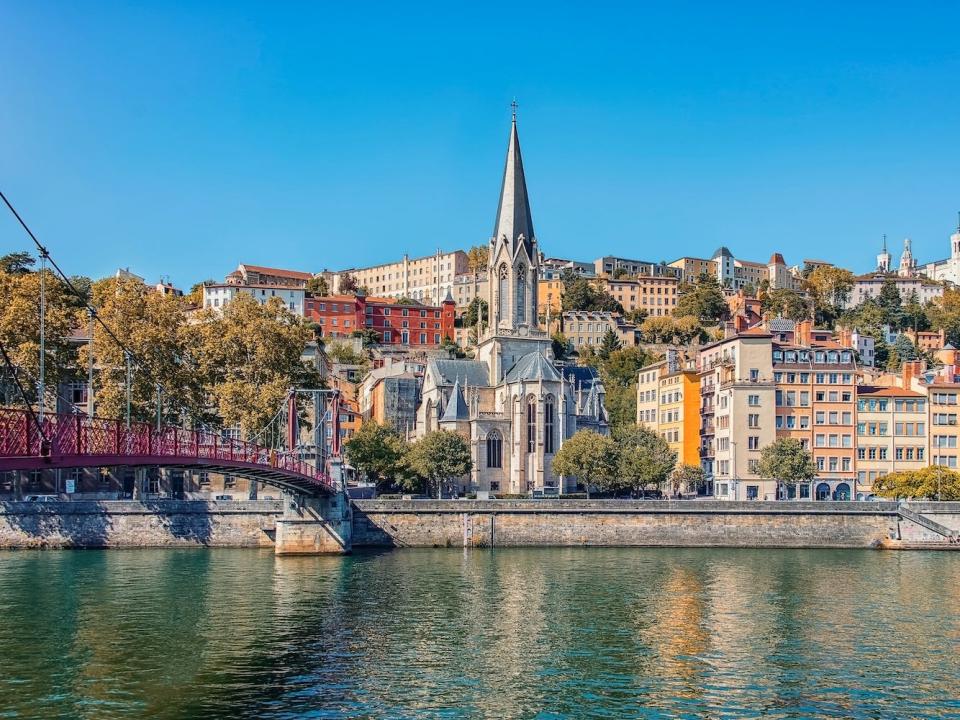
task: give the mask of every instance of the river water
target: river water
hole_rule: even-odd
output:
[[[267,550],[32,551],[0,553],[0,717],[61,718],[461,718],[588,718],[935,718],[960,716],[960,553],[812,550],[578,549],[398,550],[341,557],[277,558]]]

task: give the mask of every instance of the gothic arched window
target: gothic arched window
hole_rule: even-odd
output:
[[[524,322],[526,310],[526,286],[525,269],[522,265],[517,269],[516,290],[516,317],[518,322]]]
[[[487,468],[502,468],[502,437],[498,430],[493,430],[488,433],[486,438]]]
[[[536,446],[536,399],[532,396],[528,399],[527,406],[527,453],[534,453]]]
[[[555,417],[555,404],[553,395],[548,395],[545,400],[544,407],[544,452],[551,455],[554,451]]]
[[[498,322],[506,318],[505,307],[509,300],[509,280],[507,266],[502,264],[499,271],[498,295],[497,299],[496,318]]]

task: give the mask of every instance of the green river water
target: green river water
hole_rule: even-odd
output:
[[[0,553],[0,718],[828,718],[960,718],[960,553],[816,550],[572,549],[398,550],[341,557],[277,558],[268,550],[29,551]]]

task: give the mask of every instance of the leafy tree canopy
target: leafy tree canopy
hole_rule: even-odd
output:
[[[932,499],[940,499],[946,501],[960,501],[960,472],[940,466],[929,466],[918,470],[901,471],[890,473],[877,479],[872,490],[878,495],[889,498]]]
[[[604,489],[612,487],[616,480],[618,461],[615,442],[608,436],[604,436],[589,430],[580,430],[564,442],[554,458],[552,468],[555,474],[576,478],[582,484],[589,495],[591,484]]]
[[[348,461],[358,471],[377,484],[378,490],[383,490],[404,476],[405,464],[404,460],[407,446],[401,437],[390,427],[379,424],[373,421],[367,421],[362,424],[360,428],[344,445],[344,451]]]
[[[791,438],[780,438],[762,449],[758,472],[761,476],[775,480],[780,484],[794,487],[797,483],[811,480],[817,476],[817,467],[812,458],[810,452],[803,447],[799,440]]]
[[[406,455],[406,464],[415,476],[406,480],[407,486],[412,489],[422,482],[426,482],[428,489],[433,490],[440,496],[445,484],[470,472],[472,468],[469,446],[462,436],[457,433],[443,430],[437,430],[428,433],[411,445]]]

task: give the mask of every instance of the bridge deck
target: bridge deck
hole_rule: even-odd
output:
[[[0,408],[0,471],[119,466],[161,466],[236,474],[309,494],[334,493],[338,490],[330,477],[301,459],[247,442],[223,437],[213,432],[172,427],[157,429],[146,423],[135,423],[129,428],[121,421],[66,414],[44,414],[41,423],[43,433],[26,410]]]

